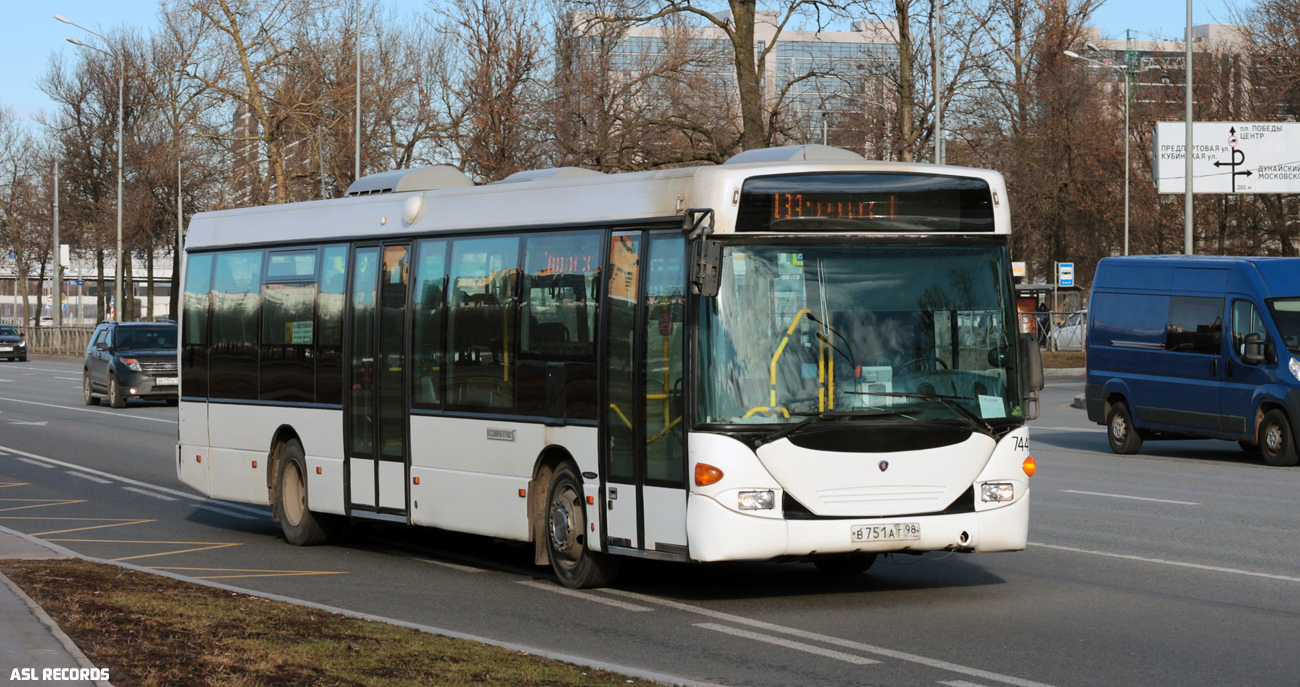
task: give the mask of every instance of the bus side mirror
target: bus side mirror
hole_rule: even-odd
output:
[[[1038,392],[1044,388],[1044,379],[1041,355],[1035,334],[1021,334],[1019,339],[1020,347],[1021,372],[1020,377],[1024,409],[1024,417],[1029,420],[1037,419],[1039,412],[1039,405]]]
[[[692,294],[708,298],[715,298],[718,294],[720,289],[722,254],[722,245],[718,242],[705,239],[695,243],[695,255],[692,278]]]
[[[1252,365],[1258,365],[1264,362],[1266,358],[1265,351],[1265,345],[1260,335],[1256,333],[1246,334],[1244,341],[1244,349],[1241,356],[1243,362]]]

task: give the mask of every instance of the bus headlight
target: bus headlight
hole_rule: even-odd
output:
[[[1001,502],[1014,500],[1014,486],[1010,483],[987,483],[982,486],[982,500],[985,502]]]
[[[741,510],[761,510],[774,508],[774,492],[770,490],[763,491],[742,491],[738,493],[738,508]]]
[[[1300,380],[1300,358],[1292,357],[1288,366],[1291,373],[1298,380]]]

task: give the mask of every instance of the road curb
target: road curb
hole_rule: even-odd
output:
[[[61,629],[39,604],[32,599],[17,585],[0,572],[0,582],[20,598],[32,613],[60,644],[76,663],[82,668],[93,670],[98,668]],[[109,681],[97,680],[92,682],[98,687],[113,687]],[[0,526],[0,530],[6,529]]]
[[[1044,377],[1057,377],[1084,376],[1086,373],[1086,368],[1048,368],[1043,370]]]
[[[122,568],[255,597],[284,602],[358,619],[374,621],[445,637],[468,640],[549,659],[556,660],[676,687],[722,687],[718,684],[691,680],[684,678],[550,651],[538,648],[375,615],[207,580],[197,580],[167,571],[155,570],[124,562],[94,558],[0,525],[0,531],[22,538],[73,558]],[[75,658],[86,667],[95,667],[36,603],[24,594],[11,582],[5,579],[21,596],[63,643],[67,643]]]

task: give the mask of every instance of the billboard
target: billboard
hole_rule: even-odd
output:
[[[1300,193],[1300,122],[1193,122],[1193,192],[1199,194],[1239,194]],[[1153,169],[1159,194],[1184,194],[1185,157],[1185,127],[1183,122],[1158,122],[1156,128]]]

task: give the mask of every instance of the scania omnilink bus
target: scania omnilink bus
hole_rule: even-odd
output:
[[[1036,347],[1017,333],[1009,259],[1009,215],[1004,181],[994,171],[870,161],[834,147],[804,146],[745,152],[718,166],[608,175],[572,168],[530,171],[480,186],[449,166],[395,171],[359,179],[342,199],[201,213],[193,217],[186,246],[180,372],[179,478],[210,497],[271,505],[289,542],[323,544],[345,518],[386,520],[533,543],[537,564],[550,564],[563,585],[585,587],[610,583],[622,555],[685,561],[810,560],[829,572],[858,572],[887,552],[1020,550],[1026,546],[1031,460],[1026,423],[1042,383]]]

